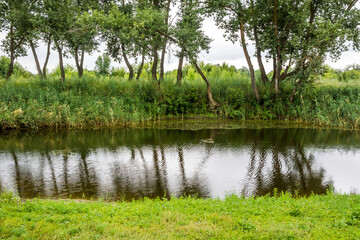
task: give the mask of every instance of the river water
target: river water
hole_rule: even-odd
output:
[[[330,188],[340,193],[360,193],[360,134],[356,131],[308,129],[286,127],[222,129],[210,129],[189,130],[169,129],[124,129],[47,131],[28,132],[8,132],[0,134],[0,191],[13,191],[23,198],[45,197],[50,198],[103,198],[111,200],[124,200],[189,195],[207,198],[222,198],[228,194],[235,194],[249,196],[260,196],[277,192],[286,191],[302,195],[317,194],[325,194]]]

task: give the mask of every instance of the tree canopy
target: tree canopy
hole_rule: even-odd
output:
[[[40,79],[46,77],[46,69],[51,47],[58,52],[62,82],[66,79],[62,57],[74,57],[79,77],[83,75],[85,53],[91,54],[103,41],[107,47],[107,54],[117,61],[124,61],[129,71],[129,80],[135,79],[134,64],[141,60],[137,76],[139,79],[145,58],[152,60],[151,70],[152,78],[160,84],[164,74],[164,59],[169,45],[175,46],[175,55],[179,60],[177,83],[181,84],[183,62],[185,57],[193,65],[202,77],[207,86],[208,98],[211,106],[216,107],[217,103],[212,97],[209,81],[198,63],[200,51],[210,51],[211,39],[204,33],[202,24],[206,16],[213,18],[217,27],[225,31],[225,39],[241,45],[248,64],[254,96],[261,104],[261,94],[258,89],[258,84],[272,84],[277,97],[280,91],[280,82],[287,81],[293,83],[294,90],[289,100],[293,99],[298,88],[312,80],[311,76],[321,73],[327,56],[336,59],[352,46],[356,51],[360,49],[359,29],[360,11],[355,6],[358,0],[210,0],[206,1],[192,0],[100,0],[0,0],[0,23],[2,31],[7,34],[1,45],[10,60],[10,66],[7,75],[7,80],[11,76],[15,58],[26,55],[26,47],[31,46]],[[42,70],[35,51],[41,41],[48,43],[48,53]],[[261,73],[260,82],[256,79],[253,60],[248,48],[248,44],[254,44],[257,63]],[[273,66],[271,71],[264,68],[264,61],[273,61]],[[158,71],[160,63],[160,76]]]

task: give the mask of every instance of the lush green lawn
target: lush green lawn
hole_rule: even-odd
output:
[[[313,196],[306,198],[293,198],[288,195],[283,195],[279,197],[265,197],[244,199],[234,196],[228,196],[225,200],[199,199],[190,198],[165,200],[146,200],[130,202],[110,202],[98,201],[94,202],[61,200],[39,200],[17,201],[12,194],[4,194],[0,203],[0,239],[238,239],[242,238],[259,239],[360,239],[360,196],[354,195],[336,195],[331,193],[326,196]]]

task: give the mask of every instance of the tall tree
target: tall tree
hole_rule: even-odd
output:
[[[93,26],[101,32],[101,37],[107,45],[107,51],[111,57],[121,62],[123,59],[129,71],[129,80],[132,80],[135,76],[133,67],[130,61],[130,57],[135,57],[139,52],[143,52],[144,48],[142,44],[137,44],[140,34],[134,27],[134,3],[130,1],[122,1],[118,3],[114,2],[107,6],[107,8],[100,11],[95,11],[91,14],[85,14],[81,19],[81,21],[96,24]]]
[[[72,0],[71,4],[71,8],[72,12],[71,14],[73,19],[71,19],[69,29],[68,31],[64,33],[65,42],[66,50],[74,57],[76,66],[78,71],[78,76],[82,78],[84,70],[83,64],[84,64],[85,53],[91,54],[97,47],[99,43],[96,38],[97,32],[95,28],[91,28],[88,24],[83,24],[85,23],[77,20],[80,16],[87,12],[92,8],[96,8],[98,5],[91,0]]]
[[[168,32],[175,37],[169,38],[178,44],[180,51],[179,49],[178,55],[180,58],[185,56],[191,64],[193,64],[198,72],[201,76],[205,82],[207,86],[207,94],[211,109],[218,107],[218,103],[214,100],[211,91],[211,86],[209,80],[208,80],[198,64],[198,56],[201,51],[209,51],[210,47],[211,39],[207,36],[206,36],[202,30],[202,26],[204,19],[202,16],[204,15],[204,7],[199,0],[182,0],[180,6],[180,17],[175,27]],[[182,63],[180,60],[179,67],[182,70]]]
[[[34,59],[39,78],[41,79],[46,78],[46,73],[47,65],[49,60],[51,47],[51,37],[48,29],[47,18],[42,12],[44,7],[44,2],[41,0],[34,0],[31,8],[28,8],[26,20],[27,21],[28,29],[26,36],[27,41],[30,47],[33,54]],[[40,41],[46,42],[47,46],[47,50],[46,57],[44,62],[43,67],[41,67],[37,52],[36,50],[38,46]]]
[[[31,11],[32,2],[27,0],[4,0],[0,2],[0,24],[2,31],[6,31],[7,33],[6,37],[2,42],[1,46],[5,53],[9,56],[10,60],[10,64],[7,73],[6,80],[9,80],[13,72],[15,62],[16,58],[26,55],[26,50],[25,48],[27,32],[28,32],[28,23],[27,19],[28,11]]]
[[[226,39],[234,43],[240,42],[249,68],[253,92],[256,99],[260,104],[261,101],[260,94],[259,94],[256,82],[254,67],[248,49],[247,35],[246,34],[249,27],[249,21],[251,14],[250,10],[254,9],[248,1],[230,0],[219,0],[221,1],[210,0],[207,7],[213,15],[216,23],[218,27],[225,30]]]
[[[167,41],[165,37],[164,43],[162,49],[161,55],[160,70],[160,81],[164,79],[164,72],[165,58],[167,45]],[[171,3],[172,2],[171,0],[167,0],[165,12],[166,12],[165,19],[165,25],[168,26],[169,24],[170,13]]]
[[[241,39],[245,56],[249,55],[243,43],[243,37],[248,36],[255,44],[257,57],[263,82],[266,82],[265,71],[261,65],[262,52],[266,52],[266,59],[273,59],[273,81],[275,93],[278,97],[280,90],[280,82],[285,79],[296,79],[293,95],[289,98],[292,100],[297,88],[307,81],[311,75],[320,71],[328,54],[333,59],[339,58],[340,53],[348,48],[351,42],[355,48],[359,48],[359,10],[354,7],[358,0],[306,0],[302,1],[272,0],[222,0],[218,1],[208,0],[208,7],[214,15],[218,26],[225,30],[229,40]],[[250,72],[253,67],[247,56]],[[238,35],[238,28],[243,30]],[[254,88],[254,79],[252,79]]]
[[[72,13],[72,5],[70,0],[43,0],[43,10],[42,14],[45,16],[48,33],[52,38],[54,42],[54,49],[58,52],[60,73],[61,73],[60,79],[61,83],[65,81],[65,73],[63,57],[64,57],[64,51],[66,40],[66,35],[69,31],[73,20]]]

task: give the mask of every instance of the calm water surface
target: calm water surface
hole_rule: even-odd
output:
[[[43,197],[66,198],[92,198],[105,197],[115,200],[120,199],[131,200],[145,197],[152,198],[170,196],[194,195],[200,197],[221,197],[233,193],[246,196],[272,194],[275,188],[281,191],[298,192],[304,196],[313,193],[324,194],[330,187],[341,193],[360,193],[360,136],[358,131],[322,130],[294,128],[280,128],[250,129],[237,129],[179,130],[145,129],[131,129],[54,131],[0,133],[0,191],[9,190],[15,191],[23,198]]]

